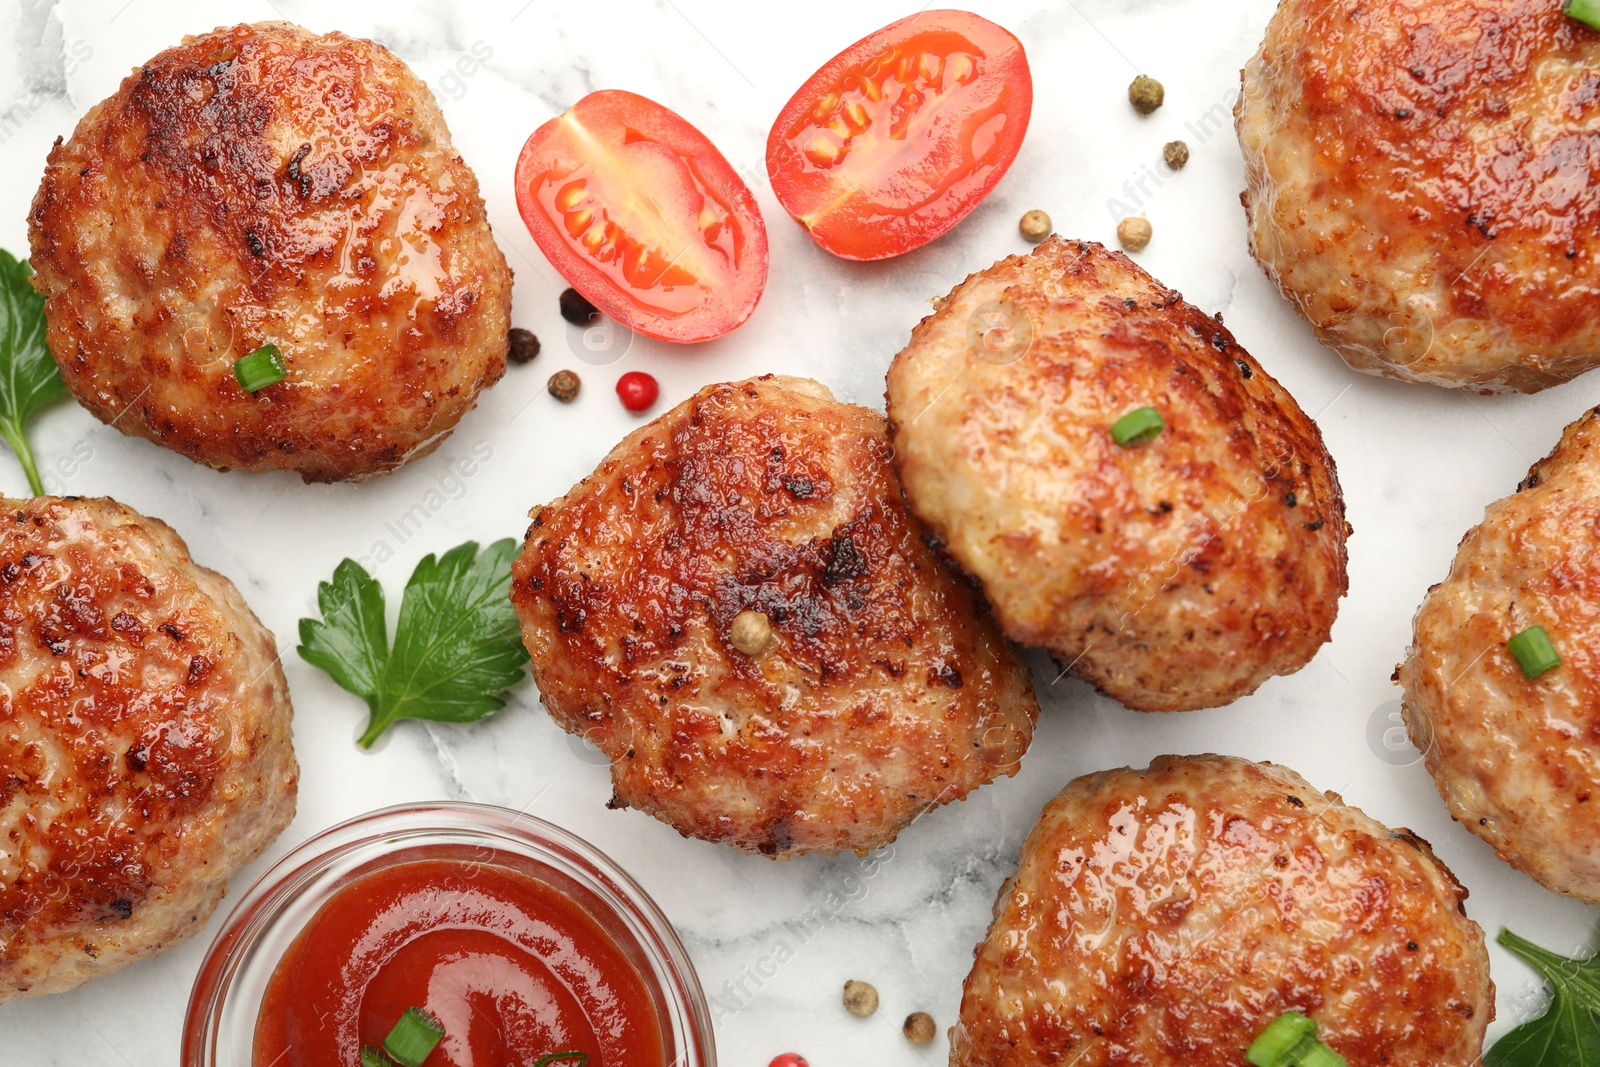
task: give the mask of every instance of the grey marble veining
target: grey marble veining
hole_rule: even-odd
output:
[[[846,264],[817,249],[777,206],[763,172],[765,132],[790,93],[834,51],[910,9],[884,0],[823,0],[802,7],[717,0],[310,2],[306,0],[0,0],[0,247],[24,250],[26,211],[50,144],[136,65],[184,35],[234,21],[283,18],[384,41],[435,87],[460,150],[482,180],[496,234],[517,274],[515,318],[544,341],[537,363],[510,371],[437,453],[367,485],[306,487],[290,476],[221,475],[107,428],[67,404],[37,422],[36,444],[52,491],[111,495],[175,525],[200,561],[230,575],[279,640],[296,703],[296,747],[304,769],[298,819],[271,853],[237,881],[246,885],[278,854],[331,823],[386,803],[451,797],[503,804],[555,821],[594,841],[637,875],[680,929],[713,1002],[723,1063],[758,1066],[792,1048],[825,1065],[942,1063],[945,1040],[919,1051],[899,1036],[900,1019],[926,1009],[946,1028],[994,898],[1039,807],[1073,776],[1166,753],[1216,750],[1285,762],[1384,821],[1422,833],[1471,890],[1470,913],[1492,933],[1503,924],[1564,951],[1588,943],[1597,912],[1543,892],[1449,820],[1414,750],[1384,744],[1398,692],[1389,681],[1423,591],[1444,574],[1458,538],[1553,444],[1566,422],[1600,401],[1600,375],[1529,398],[1475,398],[1357,376],[1320,347],[1248,257],[1241,206],[1242,166],[1227,117],[1240,68],[1258,43],[1272,0],[977,0],[970,6],[1017,31],[1028,47],[1037,87],[1032,129],[1012,172],[966,222],[930,247],[887,264]],[[393,590],[427,551],[523,533],[528,507],[562,493],[635,424],[610,392],[623,370],[647,369],[663,383],[662,411],[703,384],[770,371],[817,376],[844,398],[881,408],[884,369],[932,298],[999,257],[1024,250],[1015,222],[1031,207],[1047,209],[1062,234],[1110,241],[1119,212],[1147,211],[1156,233],[1141,263],[1227,325],[1320,423],[1338,464],[1352,520],[1351,588],[1331,643],[1306,670],[1226,709],[1165,717],[1128,712],[1032,658],[1045,716],[1020,775],[926,816],[881,854],[772,862],[685,840],[641,813],[608,811],[609,775],[598,755],[554,728],[525,684],[498,718],[466,728],[402,724],[370,754],[355,747],[365,707],[293,655],[296,622],[341,557],[365,558]],[[697,123],[747,178],[767,218],[773,253],[768,290],[752,321],[730,337],[687,351],[644,340],[598,356],[555,312],[560,283],[517,219],[510,180],[517,152],[530,130],[593,88],[622,87],[656,98]],[[215,925],[171,953],[68,994],[0,1006],[0,1063],[25,1067],[154,1067],[174,1063],[187,991]],[[1533,976],[1494,948],[1502,1029],[1538,1007]],[[884,1002],[876,1019],[855,1021],[838,1008],[838,988],[851,976],[875,982]],[[1125,104],[1126,83],[1141,71],[1166,83],[1167,106],[1143,120]],[[586,386],[572,408],[541,394],[556,369],[576,369]],[[1176,175],[1159,161],[1163,142],[1187,139],[1194,158]],[[21,491],[21,472],[0,455],[0,490]]]

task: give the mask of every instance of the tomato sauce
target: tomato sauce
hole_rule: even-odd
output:
[[[541,1056],[568,1051],[586,1052],[588,1067],[661,1067],[664,1061],[660,1019],[650,981],[582,904],[552,884],[508,866],[449,859],[417,859],[362,875],[335,893],[298,936],[271,976],[255,1032],[254,1067],[356,1067],[362,1045],[379,1045],[407,1007],[424,1007],[442,1022],[446,1034],[424,1067],[534,1067]]]

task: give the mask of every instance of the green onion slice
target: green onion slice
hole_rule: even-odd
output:
[[[1307,1049],[1294,1062],[1297,1067],[1348,1067],[1348,1063],[1343,1057],[1321,1042],[1313,1040]]]
[[[1507,648],[1517,660],[1527,679],[1535,679],[1561,665],[1562,661],[1544,629],[1538,625],[1529,627],[1507,641]]]
[[[1253,1042],[1246,1053],[1246,1060],[1255,1067],[1348,1067],[1347,1062],[1338,1054],[1317,1039],[1318,1023],[1300,1013],[1291,1011],[1278,1016]]]
[[[241,388],[252,393],[282,380],[286,376],[287,368],[280,349],[274,344],[268,343],[237,361],[234,367],[235,374]]]
[[[1255,1067],[1285,1067],[1293,1061],[1289,1058],[1307,1037],[1315,1041],[1317,1023],[1299,1012],[1289,1011],[1279,1016],[1260,1034],[1247,1050],[1246,1060]]]
[[[550,1064],[566,1060],[572,1060],[580,1067],[584,1067],[587,1062],[587,1054],[580,1051],[568,1051],[550,1054],[542,1057],[536,1062],[535,1067],[546,1067]]]
[[[360,1067],[394,1067],[393,1063],[382,1050],[374,1046],[369,1045],[361,1048],[359,1056]]]
[[[1593,28],[1600,29],[1600,0],[1565,0],[1562,9],[1563,13]]]
[[[1159,412],[1153,407],[1145,406],[1130,411],[1115,422],[1111,428],[1112,439],[1119,446],[1136,446],[1145,444],[1155,439],[1165,428],[1165,424]]]
[[[443,1027],[435,1017],[419,1007],[411,1007],[406,1010],[385,1039],[382,1050],[401,1067],[420,1067],[442,1038],[444,1033]]]

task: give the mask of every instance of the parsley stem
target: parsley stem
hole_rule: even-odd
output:
[[[392,720],[375,707],[372,708],[367,729],[357,740],[358,745],[364,749],[369,749],[392,724]]]
[[[16,455],[22,466],[33,496],[44,496],[45,492],[31,447],[22,428],[8,420],[0,420],[0,436]]]
[[[1573,967],[1571,961],[1522,938],[1507,928],[1503,928],[1497,938],[1497,942],[1509,951],[1537,970],[1547,978],[1565,973]]]

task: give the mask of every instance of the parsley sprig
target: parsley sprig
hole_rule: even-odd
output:
[[[1497,942],[1537,970],[1551,989],[1552,999],[1544,1014],[1509,1031],[1483,1056],[1484,1067],[1600,1067],[1600,977],[1600,958],[1574,960],[1547,951],[1507,930],[1502,930]]]
[[[45,492],[26,433],[27,420],[39,409],[68,395],[45,341],[46,325],[44,311],[45,299],[29,282],[32,271],[28,264],[0,248],[0,436],[17,456],[22,465],[32,492],[37,497]]]
[[[318,584],[318,604],[323,617],[300,619],[300,657],[327,672],[339,686],[365,699],[371,712],[368,725],[358,744],[368,748],[395,722],[407,718],[463,723],[476,721],[504,707],[503,693],[521,679],[529,661],[508,595],[517,543],[505,538],[480,552],[477,542],[466,542],[436,558],[430,553],[418,565],[404,589],[392,650],[387,637],[385,594],[381,585],[358,563],[347,558],[336,567],[332,581]]]

